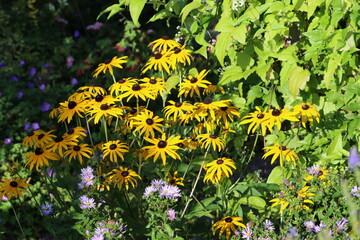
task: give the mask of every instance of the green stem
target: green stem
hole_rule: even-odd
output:
[[[105,137],[106,142],[110,141],[108,139],[108,132],[106,120],[103,116],[101,119],[102,124],[104,129]]]
[[[92,148],[94,146],[91,133],[88,120],[86,116],[86,125],[88,133],[88,135],[90,139],[91,144]]]
[[[13,208],[13,204],[9,201],[11,206],[17,222],[21,231],[21,232],[23,236],[25,240],[26,238],[26,236],[23,230],[17,215],[14,206]]]
[[[114,82],[115,84],[116,82],[114,75],[111,75]]]

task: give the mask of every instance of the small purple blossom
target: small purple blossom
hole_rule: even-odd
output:
[[[13,75],[9,76],[9,78],[13,81],[18,82],[19,80],[19,78],[17,76]]]
[[[85,195],[84,195],[79,198],[80,202],[80,208],[83,209],[90,209],[95,207],[95,200],[93,198],[89,198]]]
[[[82,175],[82,183],[87,187],[94,185],[94,181],[93,180],[95,176],[91,173],[92,174],[88,174]]]
[[[50,68],[52,66],[48,63],[45,63],[43,67],[46,69]]]
[[[248,226],[241,232],[242,234],[242,239],[245,239],[250,240],[252,237],[252,233],[253,233],[249,226]]]
[[[74,58],[72,56],[68,56],[66,59],[66,64],[67,68],[69,68],[73,65],[74,61]]]
[[[291,238],[299,235],[299,234],[296,230],[296,229],[292,227],[293,228],[290,228],[288,233],[286,237]]]
[[[44,84],[40,84],[39,89],[39,90],[44,91],[46,89],[46,85]]]
[[[24,93],[23,91],[18,91],[17,96],[17,98],[21,99],[23,97]]]
[[[27,82],[27,88],[34,88],[36,85],[34,82]]]
[[[100,30],[104,25],[104,24],[100,22],[96,22],[92,25],[89,25],[85,28],[88,30]]]
[[[26,131],[30,130],[31,126],[31,124],[29,123],[25,123],[24,126],[24,130]]]
[[[154,186],[151,185],[151,186],[146,187],[144,192],[144,196],[147,198],[154,193],[158,191],[158,189]]]
[[[93,240],[104,240],[104,239],[103,235],[95,235],[90,239]]]
[[[51,104],[47,102],[43,102],[40,106],[40,110],[43,112],[46,112],[50,110],[51,106]]]
[[[337,230],[335,230],[339,233],[340,233],[347,229],[347,225],[349,221],[345,218],[343,217],[342,219],[336,222]]]
[[[24,66],[26,62],[24,60],[20,60],[20,61],[19,65],[22,66]]]
[[[103,235],[109,232],[109,229],[108,228],[98,227],[96,228],[94,233],[96,234],[94,235]]]
[[[81,171],[81,175],[93,174],[93,170],[94,171],[92,167],[90,166],[85,167],[87,168],[82,168]]]
[[[321,228],[324,228],[328,225],[323,224],[321,220],[320,224],[315,226],[314,228],[315,232],[319,232],[323,229]]]
[[[360,157],[358,153],[358,149],[356,147],[353,147],[350,149],[350,153],[348,161],[349,165],[349,169],[352,170],[357,166],[360,166]]]
[[[5,66],[7,65],[3,62],[0,62],[0,68],[4,67]]]
[[[53,213],[53,204],[49,203],[45,203],[41,205],[41,212],[45,215],[49,215]]]
[[[34,122],[32,123],[31,124],[31,128],[35,131],[40,129],[40,126],[38,122]]]
[[[155,179],[151,181],[151,185],[152,185],[158,189],[159,189],[163,186],[166,185],[166,182],[161,179]]]
[[[5,144],[10,144],[12,142],[11,138],[5,138],[4,141]]]
[[[159,191],[159,197],[163,198],[172,199],[176,199],[181,196],[180,192],[182,191],[176,186],[168,185],[164,185],[166,186],[161,187]]]
[[[355,197],[360,198],[360,189],[356,184],[351,190],[351,194]]]
[[[314,166],[307,168],[309,174],[313,176],[318,175],[319,175],[320,171],[320,166],[314,165]]]
[[[32,77],[34,77],[36,75],[37,71],[38,70],[34,67],[30,68],[29,72],[29,76]]]
[[[55,21],[62,24],[67,25],[68,23],[69,22],[65,19],[60,17],[56,17],[58,18],[55,18]]]
[[[266,219],[265,221],[264,228],[270,232],[274,231],[275,229],[275,227],[274,227],[272,222],[270,220]]]
[[[70,83],[72,84],[70,85],[74,85],[73,86],[78,84],[78,80],[75,78],[71,78]]]
[[[75,30],[73,34],[74,39],[75,38],[77,38],[81,35],[80,34],[79,30]]]
[[[315,231],[315,223],[312,221],[305,221],[304,224],[305,228],[306,226],[306,231],[310,233],[314,233]]]
[[[46,172],[47,177],[53,178],[57,175],[56,174],[54,170],[50,168],[51,169],[47,169]]]
[[[174,221],[176,218],[176,213],[174,209],[170,209],[165,213],[167,214],[170,221]]]

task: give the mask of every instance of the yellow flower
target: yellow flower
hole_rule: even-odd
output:
[[[80,145],[71,146],[70,149],[65,152],[65,157],[69,156],[68,160],[71,162],[72,158],[77,158],[79,161],[81,165],[83,161],[83,157],[90,158],[90,154],[91,156],[93,152],[92,150],[89,146],[88,144],[78,144]]]
[[[60,105],[61,104],[57,103],[56,104],[49,114],[49,117],[52,119],[57,118],[60,113]]]
[[[250,132],[254,133],[259,126],[261,126],[261,130],[263,137],[266,133],[266,131],[267,123],[270,117],[268,112],[267,114],[267,107],[263,112],[257,105],[256,107],[256,111],[252,113],[249,113],[247,116],[243,117],[244,120],[240,122],[241,125],[250,123],[249,127],[248,128],[248,135]]]
[[[35,146],[38,140],[38,136],[41,134],[45,134],[46,132],[40,129],[38,130],[29,132],[28,134],[23,140],[22,144],[26,147],[31,147]]]
[[[198,140],[199,138],[199,143],[202,144],[202,148],[206,149],[210,146],[212,146],[215,152],[217,150],[219,151],[223,150],[225,148],[225,144],[223,140],[217,136],[213,134],[202,134],[197,136]]]
[[[103,104],[102,105],[98,107],[96,106],[94,106],[94,108],[88,111],[89,115],[91,116],[88,121],[91,121],[93,118],[96,125],[100,120],[102,116],[103,117],[106,119],[110,117],[110,116],[119,117],[124,113],[122,108],[117,107],[113,105]]]
[[[163,36],[163,37],[153,41],[149,43],[149,46],[152,46],[152,51],[154,52],[158,51],[159,52],[167,52],[167,51],[176,47],[181,47],[181,44],[173,40],[166,36]]]
[[[78,91],[82,91],[90,93],[92,96],[103,95],[107,95],[106,89],[104,89],[104,87],[93,85],[89,86],[84,86],[79,88]]]
[[[73,139],[69,138],[65,138],[62,136],[57,136],[53,141],[48,144],[47,145],[48,151],[53,152],[57,152],[62,158],[63,156],[63,150],[67,150],[69,146],[73,145],[77,145],[76,141]]]
[[[25,164],[25,166],[28,166],[29,164],[30,172],[33,168],[35,164],[36,166],[36,170],[39,171],[39,166],[41,167],[44,165],[48,166],[49,164],[48,160],[59,160],[60,158],[61,157],[57,154],[46,149],[39,147],[38,146],[32,153],[28,153],[24,154],[25,158],[27,158],[27,160]]]
[[[120,95],[125,91],[127,91],[135,84],[137,84],[137,80],[134,78],[131,77],[127,78],[123,78],[118,81],[110,86],[109,89],[111,95],[119,96]]]
[[[110,182],[111,184],[110,176],[106,175],[108,174],[103,173],[101,167],[99,166],[96,170],[96,174],[98,181],[96,185],[97,185],[96,189],[101,192],[106,190],[109,191],[110,191]]]
[[[119,165],[119,169],[114,169],[109,173],[110,177],[110,180],[115,184],[113,185],[117,186],[120,190],[124,184],[127,191],[129,189],[129,185],[130,183],[132,187],[134,187],[137,185],[137,182],[135,178],[137,178],[141,179],[141,177],[134,171],[130,169],[120,166]]]
[[[214,101],[213,102],[211,98],[206,97],[203,101],[204,102],[195,103],[195,107],[197,107],[197,108],[194,113],[194,117],[199,121],[200,121],[205,118],[205,117],[210,116],[211,119],[216,119],[215,116],[216,112],[222,107],[228,107],[230,100],[226,100]]]
[[[186,78],[188,79],[184,79],[184,82],[179,85],[180,86],[180,90],[178,96],[184,95],[186,98],[189,94],[191,98],[194,94],[195,93],[199,96],[201,95],[199,89],[200,88],[208,88],[206,87],[212,83],[204,79],[209,72],[211,70],[205,70],[205,69],[195,76],[190,75]]]
[[[126,56],[120,57],[114,56],[111,61],[107,61],[104,63],[100,63],[98,67],[93,75],[93,77],[97,77],[101,72],[106,73],[107,69],[112,76],[113,76],[113,67],[115,67],[120,69],[124,68],[119,64],[126,63],[127,61],[128,60],[124,60],[128,57]]]
[[[72,101],[67,101],[60,103],[61,107],[59,116],[58,117],[58,122],[67,120],[68,124],[73,119],[74,115],[75,115],[82,118],[82,113],[86,112],[85,111],[86,102],[81,100],[75,100],[75,99]]]
[[[123,143],[119,140],[115,141],[110,141],[106,143],[104,143],[102,148],[103,152],[103,159],[105,159],[109,154],[110,156],[110,161],[113,162],[117,162],[117,158],[118,156],[124,161],[123,153],[128,152],[129,147],[124,143]]]
[[[142,148],[142,150],[148,150],[148,154],[145,159],[151,158],[150,157],[154,156],[154,163],[160,156],[164,165],[166,165],[166,155],[168,155],[174,159],[180,159],[180,156],[175,152],[180,148],[177,144],[181,143],[182,141],[180,136],[170,136],[167,140],[165,134],[163,134],[161,138],[162,139],[150,139],[146,137],[144,137],[145,140],[155,145],[151,146],[147,146]]]
[[[88,135],[86,135],[86,130],[82,127],[76,127],[68,130],[63,136],[64,139],[71,141],[79,142],[79,140],[81,140]]]
[[[178,171],[175,171],[173,175],[172,176],[169,172],[168,177],[169,179],[168,184],[171,185],[179,185],[184,186],[184,184],[180,181],[182,181],[185,179],[181,177],[179,178],[176,177],[178,173]]]
[[[298,162],[299,158],[295,152],[293,150],[286,148],[286,146],[281,145],[277,143],[274,146],[264,147],[265,151],[266,149],[267,151],[263,156],[262,158],[264,159],[271,155],[273,155],[272,159],[271,160],[271,164],[273,164],[274,163],[276,159],[280,158],[280,166],[283,166],[283,161],[284,159],[289,162],[295,165],[297,160]]]
[[[280,132],[281,129],[281,124],[284,120],[295,121],[300,121],[295,117],[296,113],[290,111],[289,109],[285,108],[281,110],[280,110],[278,105],[275,109],[271,109],[269,112],[269,118],[267,122],[268,125],[267,126],[270,132],[272,133],[273,132],[273,128],[275,125]]]
[[[194,109],[194,106],[186,101],[180,102],[175,102],[171,100],[169,101],[168,102],[172,105],[169,105],[163,108],[163,110],[165,114],[165,118],[168,119],[171,117],[169,116],[173,116],[173,120],[176,121],[178,117],[178,116],[182,115],[186,112],[191,111]]]
[[[7,179],[9,178],[4,178],[4,182],[0,182],[0,189],[2,192],[1,194],[10,199],[14,196],[15,197],[19,197],[17,196],[23,197],[22,191],[23,192],[29,192],[23,188],[25,187],[32,186],[31,184],[26,183],[27,179],[22,179],[18,177],[19,178],[15,178]]]
[[[148,77],[139,80],[142,82],[144,82],[139,85],[144,86],[149,89],[151,93],[154,97],[154,99],[160,94],[164,91],[166,91],[165,82],[162,78],[157,78],[153,77],[147,78]]]
[[[305,128],[306,126],[306,122],[309,121],[311,126],[312,124],[313,126],[313,121],[314,117],[315,119],[319,124],[320,119],[320,115],[318,111],[316,110],[312,104],[308,103],[302,103],[300,104],[299,104],[294,107],[293,108],[293,112],[297,113],[296,114],[296,117],[300,117],[301,115],[301,122],[303,127]]]
[[[163,118],[159,118],[158,116],[154,116],[153,112],[146,109],[145,110],[141,112],[135,117],[132,118],[133,122],[132,124],[137,128],[133,131],[135,132],[140,131],[140,135],[143,135],[145,132],[145,137],[149,137],[150,134],[153,139],[155,137],[155,133],[154,130],[159,131],[157,132],[163,133],[163,132],[160,127],[164,127],[162,126],[164,125],[160,124],[163,120]]]
[[[228,105],[224,107],[220,107],[217,111],[216,109],[215,118],[217,123],[220,123],[218,122],[225,124],[228,122],[228,118],[232,123],[234,120],[233,116],[234,117],[235,116],[239,117],[240,115],[239,109],[237,107],[231,106],[229,102],[225,102],[226,105]]]
[[[92,94],[92,92],[91,94],[88,90],[84,90],[88,88],[87,87],[83,88],[85,87],[80,87],[76,92],[71,95],[70,96],[68,99],[70,101],[75,101],[77,102],[85,100],[91,98]]]
[[[149,59],[142,69],[141,75],[142,74],[151,69],[162,71],[164,70],[168,73],[170,73],[170,66],[171,62],[169,58],[169,54],[167,53],[161,53],[159,52]]]
[[[119,97],[121,99],[128,97],[126,101],[128,101],[133,97],[135,97],[137,100],[138,101],[140,97],[143,101],[145,101],[149,98],[150,99],[154,99],[154,97],[151,90],[150,89],[140,85],[137,83],[130,86],[132,87],[128,89],[123,92]]]
[[[191,150],[195,150],[199,145],[199,141],[196,138],[196,137],[192,138],[188,138],[183,140],[183,145],[184,143],[185,147]]]
[[[115,105],[115,102],[120,100],[118,100],[111,95],[105,95],[97,94],[93,99],[89,99],[86,103],[86,107],[90,108],[91,109],[98,108],[102,105],[104,104],[111,105]]]
[[[243,219],[239,217],[236,217],[228,216],[226,217],[225,217],[221,220],[215,223],[212,227],[213,234],[215,235],[215,234],[218,229],[220,229],[219,234],[219,238],[220,240],[222,235],[226,230],[226,238],[227,240],[231,238],[230,237],[231,231],[235,232],[236,230],[235,225],[238,226],[242,226],[240,227],[246,228],[246,226],[240,221],[243,221]]]
[[[231,159],[223,157],[224,158],[219,158],[205,165],[204,167],[206,170],[206,174],[204,180],[206,183],[210,181],[214,184],[217,184],[225,176],[229,178],[233,173],[231,168],[236,169],[235,162]]]
[[[178,47],[174,47],[172,51],[169,52],[169,56],[170,64],[173,70],[176,70],[177,66],[178,63],[182,63],[185,67],[185,65],[190,65],[191,61],[191,51],[187,49],[185,49],[185,44],[184,46]]]

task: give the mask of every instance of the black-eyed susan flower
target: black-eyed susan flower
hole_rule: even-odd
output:
[[[199,143],[198,138],[197,140],[195,135],[193,138],[187,138],[183,140],[183,144],[185,145],[185,148],[187,148],[191,150],[195,150],[199,145]]]
[[[186,98],[189,94],[191,98],[192,96],[193,98],[194,93],[199,96],[201,95],[199,88],[208,88],[206,87],[212,83],[204,79],[209,72],[209,70],[205,70],[205,69],[195,76],[189,75],[185,80],[184,78],[184,82],[179,85],[180,86],[180,90],[178,96],[184,95]]]
[[[150,45],[152,47],[152,51],[155,52],[159,51],[162,52],[167,52],[167,51],[176,47],[181,47],[181,44],[173,40],[166,36],[162,36],[164,37],[155,40],[149,43],[149,47]]]
[[[144,133],[145,137],[149,137],[150,134],[153,139],[155,136],[155,130],[158,132],[163,133],[161,127],[164,127],[161,123],[164,119],[157,116],[154,116],[154,114],[152,111],[145,109],[145,110],[141,112],[135,117],[133,117],[133,121],[132,125],[137,128],[135,128],[134,132],[140,131],[140,133],[141,137]]]
[[[248,135],[250,132],[254,133],[259,127],[260,125],[261,129],[261,132],[263,136],[266,134],[267,123],[270,117],[266,107],[264,111],[263,111],[259,108],[261,107],[256,106],[256,111],[252,113],[250,113],[244,117],[242,118],[245,119],[241,121],[240,124],[246,124],[250,123],[249,127],[248,128]]]
[[[22,179],[19,177],[16,178],[10,178],[12,179],[7,178],[4,178],[4,182],[0,182],[0,190],[2,191],[2,195],[3,195],[9,199],[11,199],[14,195],[14,197],[18,197],[18,196],[22,197],[24,196],[22,192],[29,192],[23,188],[25,187],[32,186],[31,184],[26,183],[28,178]]]
[[[56,136],[50,133],[55,132],[52,130],[47,132],[40,132],[42,133],[38,134],[36,140],[35,138],[35,142],[34,146],[37,147],[42,147],[49,143],[53,141],[53,140]]]
[[[81,91],[88,92],[94,97],[98,95],[107,95],[107,92],[105,88],[100,86],[92,85],[88,86],[84,86],[80,87],[78,91]]]
[[[129,147],[124,143],[123,143],[119,140],[115,140],[117,141],[110,141],[106,143],[104,143],[102,148],[103,152],[103,159],[105,159],[109,154],[110,158],[110,161],[113,162],[117,162],[117,158],[119,157],[124,161],[123,153],[128,152]]]
[[[155,98],[164,91],[166,91],[165,82],[163,79],[163,78],[150,77],[150,78],[147,77],[139,80],[142,82],[140,85],[144,86],[149,89],[151,93],[154,97]]]
[[[49,116],[51,119],[57,118],[60,113],[60,105],[61,104],[57,103],[56,104],[52,110],[50,111]]]
[[[235,116],[239,117],[240,115],[239,108],[235,107],[236,106],[231,106],[230,102],[226,102],[224,103],[228,106],[222,107],[220,107],[215,113],[215,118],[217,123],[221,122],[224,124],[228,123],[228,121],[233,122],[234,120],[234,116]]]
[[[205,129],[205,132],[213,132],[216,128],[218,126],[215,122],[210,119],[209,121],[203,121],[197,124],[193,130],[193,132],[195,135],[199,135],[203,133]]]
[[[138,83],[137,80],[137,79],[130,77],[128,78],[123,78],[118,81],[110,86],[109,89],[110,94],[113,95],[118,96],[123,93],[122,92],[126,91],[133,86],[133,85]]]
[[[212,85],[208,85],[207,88],[204,89],[204,93],[208,95],[212,93],[220,93],[225,94],[225,92],[224,88],[219,86],[215,84],[210,84]]]
[[[233,173],[231,168],[236,169],[236,168],[235,164],[233,160],[228,158],[223,157],[215,160],[205,165],[204,167],[206,170],[206,174],[204,180],[206,183],[210,181],[214,184],[217,184],[226,176],[228,179]]]
[[[111,183],[110,176],[102,171],[101,167],[98,167],[96,170],[96,178],[97,176],[96,189],[99,191],[106,191],[104,190],[110,191],[110,185]]]
[[[72,158],[80,160],[79,161],[81,165],[83,161],[83,158],[90,158],[93,152],[91,148],[90,148],[88,144],[78,144],[80,145],[70,146],[69,148],[65,153],[65,157],[68,157],[69,162],[71,162]]]
[[[212,146],[213,150],[216,151],[220,151],[224,149],[225,148],[225,144],[223,140],[219,137],[214,134],[201,134],[196,137],[199,139],[199,142],[202,146],[202,148],[206,149],[210,146]]]
[[[227,100],[213,101],[211,98],[207,97],[202,101],[204,102],[199,102],[195,103],[195,107],[197,108],[194,113],[194,117],[199,121],[200,121],[208,116],[212,117],[211,118],[211,119],[215,119],[215,115],[218,110],[222,107],[228,107],[228,105],[230,102],[230,100]]]
[[[113,67],[115,67],[120,69],[124,68],[120,65],[127,62],[126,57],[127,59],[127,56],[119,57],[115,56],[110,60],[99,64],[93,75],[93,77],[97,77],[101,72],[105,74],[107,70],[108,70],[111,75],[113,76]]]
[[[292,112],[287,108],[281,109],[280,109],[278,105],[275,109],[270,109],[269,114],[269,118],[267,122],[267,126],[270,132],[272,133],[273,131],[273,127],[276,126],[278,130],[281,130],[281,124],[284,120],[295,121],[300,121],[295,117],[296,113]]]
[[[313,126],[314,118],[319,124],[320,119],[320,115],[319,113],[312,104],[308,103],[302,103],[293,107],[293,113],[294,111],[296,113],[296,117],[301,117],[301,122],[303,127],[306,127],[306,122],[309,121],[311,126],[312,124]]]
[[[185,45],[184,45],[180,47],[175,47],[170,51],[169,52],[169,56],[170,64],[173,70],[176,70],[179,63],[183,64],[184,66],[186,65],[190,65],[191,61],[191,50],[185,48]]]
[[[325,169],[315,165],[309,168],[308,167],[308,171],[309,175],[303,178],[308,182],[314,179],[323,180],[325,180],[330,172],[329,170]]]
[[[128,97],[126,101],[128,101],[132,98],[135,97],[137,100],[138,101],[140,97],[143,101],[146,101],[148,99],[154,99],[154,97],[151,90],[148,88],[137,83],[130,86],[132,87],[128,89],[123,92],[119,97],[121,99]]]
[[[183,186],[185,185],[181,182],[185,179],[181,177],[177,177],[178,171],[175,171],[173,174],[169,173],[168,176],[169,179],[168,184],[171,185],[176,186],[174,185],[179,185]]]
[[[137,182],[135,178],[141,179],[141,177],[134,171],[130,169],[121,166],[120,165],[118,169],[114,169],[109,173],[111,181],[114,183],[115,187],[117,187],[122,190],[122,186],[125,185],[126,190],[128,190],[130,184],[133,188],[134,187],[137,185]]]
[[[285,146],[284,146],[277,143],[274,146],[264,147],[264,150],[268,150],[267,151],[263,156],[262,158],[264,159],[268,157],[269,156],[273,155],[272,160],[271,158],[271,163],[272,165],[275,161],[275,160],[279,158],[280,164],[280,166],[283,166],[283,161],[285,160],[295,165],[296,165],[296,161],[299,161],[299,157],[297,155],[293,150],[289,149]]]
[[[23,140],[22,144],[26,147],[33,147],[36,143],[38,139],[38,136],[41,134],[45,134],[46,132],[40,129],[38,130],[29,132],[25,138]]]
[[[155,145],[149,146],[144,147],[141,149],[148,150],[148,154],[145,159],[147,159],[153,156],[154,158],[154,163],[160,156],[164,165],[166,165],[166,156],[168,155],[174,159],[180,159],[180,157],[176,152],[176,151],[181,148],[177,145],[183,141],[181,139],[180,141],[181,136],[170,136],[167,140],[165,134],[162,134],[162,137],[159,139],[154,139],[156,138],[151,139],[146,137],[144,137],[145,140]]]
[[[98,107],[100,107],[102,104],[115,105],[115,103],[117,100],[111,95],[102,95],[98,94],[92,99],[86,102],[86,106],[90,108],[91,109]]]
[[[73,141],[78,142],[83,139],[83,138],[87,136],[86,131],[83,127],[78,126],[78,127],[73,128],[69,129],[65,134],[64,132],[63,138],[69,141]]]
[[[60,158],[61,157],[57,154],[46,149],[41,147],[37,147],[33,152],[24,154],[25,158],[27,158],[25,165],[26,167],[29,166],[31,172],[34,166],[36,166],[36,170],[39,171],[39,167],[41,167],[45,165],[48,166],[49,164],[49,160],[59,160]]]
[[[84,87],[82,87],[80,88],[67,99],[70,101],[74,101],[72,100],[77,101],[75,102],[82,101],[88,99],[92,97],[92,92],[91,94],[88,90],[84,90]]]
[[[115,106],[116,105],[101,104],[103,105],[97,106],[93,106],[93,108],[88,111],[88,114],[91,116],[88,121],[94,120],[94,123],[97,124],[103,116],[106,119],[112,116],[117,118],[124,114],[123,109]]]
[[[72,120],[74,116],[83,117],[83,115],[82,115],[85,111],[86,102],[81,100],[76,101],[75,99],[71,101],[67,101],[60,103],[61,106],[60,113],[58,116],[58,122],[67,120],[68,124]]]
[[[169,54],[165,52],[162,53],[158,52],[154,54],[154,56],[149,59],[142,69],[141,75],[142,74],[151,69],[156,70],[162,71],[164,70],[168,73],[170,73],[170,66],[171,62],[169,58]]]
[[[215,235],[216,231],[220,229],[219,234],[219,240],[224,232],[226,232],[226,238],[227,240],[230,239],[231,231],[233,232],[237,231],[236,230],[235,226],[239,226],[245,228],[247,227],[240,221],[243,221],[243,219],[239,217],[227,216],[222,219],[214,224],[212,227],[213,234]]]
[[[186,101],[180,102],[181,101],[176,102],[171,100],[169,101],[167,101],[171,104],[163,108],[163,112],[165,113],[164,117],[168,119],[172,116],[174,121],[176,121],[179,116],[184,114],[184,113],[193,111],[194,110],[194,106]]]

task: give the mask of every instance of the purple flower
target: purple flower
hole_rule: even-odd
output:
[[[67,68],[69,68],[73,65],[74,61],[74,58],[72,56],[68,56],[66,59],[66,64]]]
[[[37,85],[33,82],[27,82],[27,87],[29,88],[33,88]]]
[[[49,215],[53,213],[53,204],[49,203],[45,203],[41,205],[41,212],[45,215]]]
[[[265,222],[264,228],[270,232],[274,231],[275,229],[275,227],[274,227],[272,222],[270,220],[266,219]]]
[[[20,60],[19,66],[20,65],[21,66],[25,65],[25,61],[24,60]]]
[[[0,68],[4,67],[6,64],[2,62],[0,62]]]
[[[44,66],[45,70],[46,69],[50,68],[51,65],[49,63],[45,63]]]
[[[24,130],[26,131],[30,130],[31,126],[31,124],[29,123],[25,123],[24,126]]]
[[[50,110],[51,106],[51,104],[47,102],[43,102],[40,106],[40,110],[43,112],[46,112]]]
[[[5,138],[4,141],[5,144],[9,144],[13,141],[9,138]]]
[[[95,207],[95,200],[93,198],[89,198],[85,195],[84,195],[79,198],[80,202],[80,208],[83,209],[90,209]]]
[[[103,235],[95,235],[90,239],[93,240],[104,240],[104,239]]]
[[[182,191],[176,186],[168,185],[164,185],[166,186],[161,187],[159,191],[159,197],[163,198],[172,199],[176,199],[181,196],[180,192]]]
[[[56,20],[55,21],[62,24],[67,25],[68,23],[68,21],[67,20],[63,18],[58,17],[54,19]]]
[[[321,220],[320,224],[315,226],[314,228],[315,232],[320,232],[322,228],[324,228],[328,225],[323,224]]]
[[[94,235],[103,235],[107,233],[108,231],[109,233],[109,229],[107,228],[98,227],[96,228],[94,233],[96,234]]]
[[[158,191],[158,187],[157,189],[156,187],[151,185],[151,186],[146,187],[144,192],[144,196],[147,198],[153,193]]]
[[[291,238],[299,235],[299,233],[294,229],[296,228],[290,228],[288,233],[287,236],[289,238]]]
[[[336,222],[337,230],[338,233],[340,233],[347,229],[347,225],[349,221],[345,218],[343,217],[342,219]]]
[[[252,230],[250,229],[251,228],[247,226],[242,232],[242,239],[245,239],[250,240],[252,237]]]
[[[15,81],[15,82],[19,81],[19,78],[17,76],[13,75],[11,76],[9,76],[11,80]]]
[[[38,70],[34,67],[30,68],[29,72],[29,76],[32,77],[34,77],[36,75],[37,71]]]
[[[93,174],[93,170],[94,171],[92,167],[88,166],[86,168],[82,168],[81,171],[81,175],[83,176],[84,175]]]
[[[56,174],[54,170],[50,168],[51,169],[47,169],[46,171],[46,175],[51,178],[55,177]]]
[[[318,175],[320,172],[320,166],[314,165],[314,166],[307,168],[309,174],[313,176]]]
[[[349,165],[349,169],[352,170],[357,166],[360,166],[360,157],[358,153],[358,151],[356,147],[353,147],[350,149],[350,153],[348,161]]]
[[[306,228],[306,231],[310,233],[314,233],[315,231],[315,223],[312,221],[305,221],[304,224]]]
[[[70,83],[72,84],[70,85],[74,85],[73,86],[78,84],[78,80],[75,78],[71,78]]]
[[[155,179],[151,181],[151,185],[152,185],[158,189],[159,190],[162,186],[166,185],[166,182],[160,179]]]
[[[351,190],[351,194],[355,197],[359,198],[360,196],[360,189],[356,184]]]
[[[88,30],[92,29],[93,30],[100,30],[104,25],[104,24],[100,22],[96,22],[92,25],[89,25],[85,28]]]
[[[39,123],[35,122],[34,121],[31,125],[31,128],[35,131],[39,129],[40,129],[40,127]]]
[[[23,97],[24,94],[23,91],[18,91],[17,95],[17,99],[18,97],[19,99]]]
[[[74,39],[75,38],[78,38],[80,36],[80,32],[77,30],[75,30],[73,34]]]
[[[82,183],[87,187],[94,185],[94,181],[93,180],[95,176],[91,173],[92,174],[88,174],[82,175]]]
[[[46,85],[44,84],[40,84],[39,89],[39,90],[44,91],[46,89]]]
[[[176,213],[174,209],[170,209],[165,213],[167,214],[170,221],[172,221],[176,219]]]

